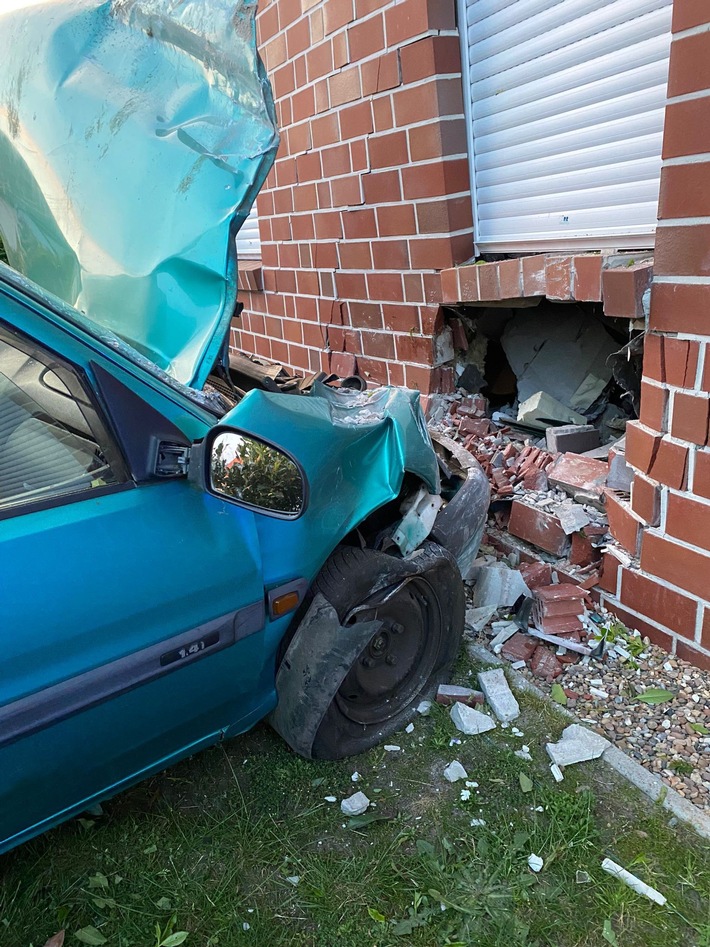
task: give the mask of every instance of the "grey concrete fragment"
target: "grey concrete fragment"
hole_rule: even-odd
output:
[[[521,595],[531,596],[531,594],[519,571],[510,569],[499,563],[493,563],[480,569],[473,593],[474,606],[478,608],[485,606],[496,608],[502,606],[512,606]]]
[[[591,522],[591,518],[580,504],[574,503],[562,503],[555,511],[561,526],[566,535],[570,535],[582,529]]]
[[[468,775],[465,769],[458,760],[453,760],[444,770],[444,776],[446,780],[453,783],[462,779],[467,779]]]
[[[362,792],[360,791],[341,801],[341,810],[345,815],[352,816],[360,815],[366,811],[370,804],[370,799]]]
[[[587,728],[577,724],[573,724],[564,729],[560,742],[555,744],[551,743],[546,744],[547,753],[553,763],[561,767],[599,758],[610,745],[609,741]]]
[[[500,653],[503,646],[514,634],[520,630],[517,624],[513,620],[508,622],[494,623],[494,628],[496,632],[495,636],[491,639],[489,645],[492,651],[496,654]],[[500,626],[496,630],[496,625]]]
[[[546,449],[552,453],[582,453],[598,447],[600,442],[599,431],[592,425],[581,424],[577,425],[566,425],[546,428]]]
[[[465,626],[475,632],[480,632],[496,614],[496,606],[485,606],[477,608],[467,608],[465,615]]]
[[[478,673],[479,686],[486,696],[489,705],[495,716],[503,722],[508,722],[517,718],[520,714],[520,707],[508,684],[503,669],[497,668]]]
[[[467,735],[475,735],[483,733],[495,728],[497,723],[488,715],[474,709],[457,701],[452,707],[450,713],[451,718],[457,730]]]

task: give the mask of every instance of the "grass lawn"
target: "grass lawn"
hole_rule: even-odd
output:
[[[582,947],[607,944],[629,947],[710,946],[710,846],[638,795],[599,762],[568,768],[564,782],[556,786],[550,775],[543,742],[558,736],[567,721],[527,694],[521,697],[523,739],[502,728],[449,747],[456,733],[446,712],[435,705],[430,716],[416,718],[414,732],[397,736],[402,752],[375,751],[343,763],[310,763],[294,756],[267,727],[204,753],[106,803],[104,814],[72,822],[0,859],[0,946],[42,947],[53,932],[66,928],[66,945],[105,944],[115,947],[227,947],[252,944],[256,947],[372,947],[434,945]],[[599,869],[607,855],[662,891],[669,905],[660,908]],[[377,804],[366,813],[377,821],[349,820],[325,796],[341,798],[361,789]],[[478,786],[462,801],[463,782],[447,784],[441,771],[458,758]],[[531,852],[544,858],[543,872],[535,876],[526,865]],[[530,746],[533,762],[524,762],[513,754],[524,743]],[[462,660],[457,680],[467,681],[472,667]],[[484,819],[485,826],[471,827],[471,819]]]

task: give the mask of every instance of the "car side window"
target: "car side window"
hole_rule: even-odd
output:
[[[110,463],[112,447],[78,375],[63,362],[30,341],[0,331],[0,512],[89,491],[124,481],[122,466],[115,454]]]

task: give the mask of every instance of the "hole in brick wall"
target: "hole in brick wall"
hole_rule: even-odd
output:
[[[623,435],[627,421],[638,416],[644,334],[626,320],[606,318],[600,305],[559,303],[543,300],[535,308],[462,307],[451,313],[450,321],[456,352],[454,367],[457,386],[470,394],[481,393],[487,398],[491,411],[500,413],[503,419],[543,433],[547,426],[570,424],[591,424],[598,429],[603,444]]]

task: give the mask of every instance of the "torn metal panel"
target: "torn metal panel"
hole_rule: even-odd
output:
[[[236,295],[235,238],[274,159],[277,143],[271,91],[256,50],[254,0],[211,0],[210,4],[164,0],[8,0],[0,13],[0,167],[0,234],[13,267],[117,335],[179,381],[201,389],[219,353],[234,310]]]

